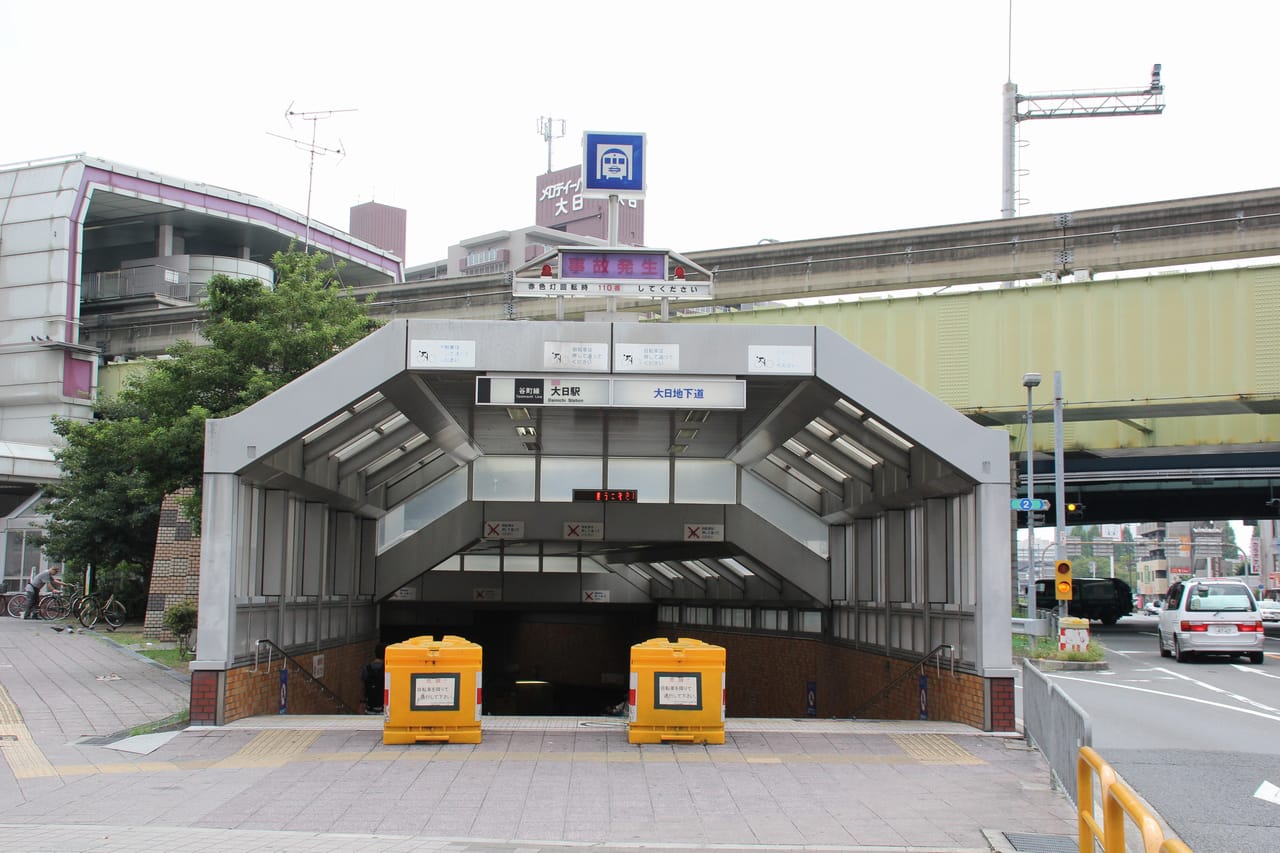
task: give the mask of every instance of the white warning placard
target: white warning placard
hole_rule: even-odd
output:
[[[458,695],[459,673],[441,673],[439,674],[412,674],[412,689],[411,710],[458,710]]]
[[[702,704],[701,697],[701,673],[655,673],[655,707],[673,709],[700,709]]]

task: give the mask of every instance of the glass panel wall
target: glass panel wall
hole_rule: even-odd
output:
[[[733,504],[737,502],[737,466],[733,461],[722,459],[677,459],[675,463],[675,503],[688,503]]]
[[[650,459],[632,458],[609,458],[607,488],[636,490],[638,503],[668,503],[670,499],[670,462],[665,458]]]
[[[600,489],[603,485],[603,463],[599,457],[547,457],[542,460],[541,477],[541,500],[545,502],[567,502],[572,500],[573,489]]]

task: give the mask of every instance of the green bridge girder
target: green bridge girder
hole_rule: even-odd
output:
[[[1265,504],[1280,482],[1280,266],[1263,266],[927,295],[915,295],[680,317],[673,322],[799,324],[824,324],[978,422],[1010,430],[1012,460],[1025,453],[1027,395],[1021,380],[1025,372],[1041,372],[1044,381],[1032,394],[1038,496],[1052,480],[1054,371],[1063,373],[1065,472],[1075,495],[1087,498],[1091,520],[1133,520],[1134,490],[1143,491],[1141,515],[1171,519],[1185,517],[1232,518],[1276,513]],[[1203,501],[1187,499],[1192,486]]]

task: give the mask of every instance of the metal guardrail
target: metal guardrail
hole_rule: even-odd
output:
[[[1192,853],[1191,848],[1178,839],[1166,839],[1160,822],[1133,791],[1121,781],[1115,771],[1091,746],[1091,720],[1081,707],[1047,678],[1029,661],[1023,661],[1023,722],[1025,736],[1045,757],[1053,780],[1075,803],[1078,816],[1079,850],[1124,853],[1130,849],[1140,849],[1147,853]],[[1133,840],[1142,846],[1126,846],[1126,836],[1132,828]]]
[[[329,688],[295,658],[289,654],[273,641],[266,639],[258,639],[255,645],[253,667],[248,671],[252,674],[258,673],[261,660],[261,649],[265,644],[268,652],[265,665],[265,671],[270,673],[273,656],[273,650],[279,653],[279,657],[284,661],[293,665],[302,676],[333,702],[339,712],[350,714],[356,713],[334,691]]]
[[[1078,778],[1077,800],[1079,845],[1080,851],[1093,851],[1100,843],[1104,853],[1126,853],[1126,830],[1131,824],[1138,831],[1144,853],[1192,853],[1192,849],[1179,839],[1165,837],[1160,823],[1129,787],[1119,780],[1113,768],[1091,747],[1085,746],[1079,749],[1076,774]],[[1099,800],[1103,806],[1102,823],[1098,822],[1095,804]],[[1098,791],[1093,790],[1095,777],[1098,781]]]
[[[1023,663],[1023,723],[1025,736],[1046,757],[1054,781],[1071,797],[1077,789],[1077,772],[1076,757],[1080,749],[1091,747],[1091,722],[1084,710],[1056,685],[1051,682],[1028,660]]]

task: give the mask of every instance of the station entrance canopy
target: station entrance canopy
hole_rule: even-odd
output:
[[[198,669],[228,669],[252,653],[255,639],[318,644],[375,626],[377,604],[392,597],[445,602],[773,602],[875,611],[874,628],[841,627],[888,651],[923,652],[936,641],[952,642],[977,673],[1009,667],[1009,481],[1007,433],[978,426],[830,330],[819,326],[718,327],[604,322],[494,322],[398,319],[240,414],[207,423]]]

